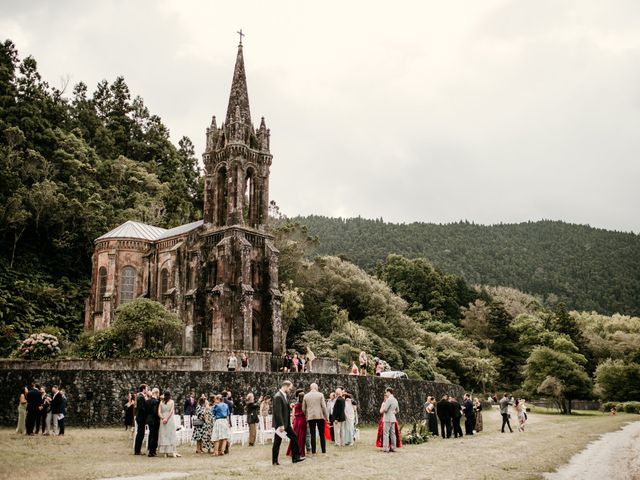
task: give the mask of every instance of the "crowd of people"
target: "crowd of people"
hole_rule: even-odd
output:
[[[65,420],[67,405],[67,397],[64,389],[60,389],[56,384],[52,386],[50,392],[46,391],[45,387],[34,383],[30,388],[24,386],[18,395],[18,424],[15,433],[24,434],[31,436],[39,434],[56,436],[65,434]]]
[[[283,439],[289,438],[287,453],[294,463],[305,460],[307,454],[326,453],[327,441],[338,447],[353,445],[358,437],[358,401],[341,386],[330,392],[326,399],[316,383],[312,383],[307,391],[300,389],[294,391],[292,382],[285,380],[274,396],[264,395],[256,399],[251,391],[244,397],[234,398],[230,389],[215,395],[197,395],[192,390],[183,403],[182,414],[191,418],[192,438],[198,454],[208,453],[214,456],[229,454],[232,415],[244,415],[248,430],[248,445],[255,446],[260,419],[271,415],[273,430],[272,463],[279,465],[279,452]],[[134,454],[141,455],[145,436],[147,439],[147,456],[154,457],[160,455],[179,457],[175,417],[178,413],[170,392],[142,384],[136,394],[129,393],[123,408],[125,429],[135,435]],[[49,392],[36,383],[29,388],[25,387],[19,394],[17,433],[29,435],[64,435],[67,404],[66,391],[53,384]],[[433,396],[428,396],[423,406],[424,420],[429,433],[444,439],[483,432],[483,402],[466,393],[461,403],[453,396],[443,395],[439,401]],[[384,452],[394,453],[402,444],[398,422],[399,405],[392,388],[386,388],[379,412],[380,416],[376,446]],[[507,428],[512,432],[510,407],[515,410],[519,431],[524,432],[527,421],[526,400],[505,394],[501,399],[489,397],[488,401],[498,405],[502,420],[501,433]],[[464,433],[461,424],[464,420]]]

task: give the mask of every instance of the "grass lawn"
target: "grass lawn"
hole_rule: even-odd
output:
[[[284,458],[285,449],[281,449],[281,467],[271,467],[271,445],[248,447],[233,446],[229,456],[221,458],[194,454],[195,448],[187,445],[179,447],[182,458],[153,458],[133,456],[130,436],[122,430],[113,428],[87,429],[68,428],[65,437],[28,437],[17,435],[10,429],[0,429],[0,478],[28,480],[49,477],[59,479],[92,479],[183,471],[189,480],[217,478],[275,479],[326,478],[408,479],[435,478],[441,480],[457,478],[494,479],[516,478],[520,480],[541,478],[542,472],[553,471],[600,434],[618,429],[629,421],[640,420],[640,416],[620,414],[614,417],[597,413],[566,416],[550,414],[537,409],[530,416],[526,433],[499,433],[500,417],[496,410],[484,412],[485,431],[472,437],[444,440],[438,438],[417,446],[406,446],[395,454],[381,454],[374,446],[376,432],[373,427],[363,428],[358,446],[338,448],[329,445],[327,454],[309,458],[301,464],[293,465]],[[149,479],[163,477],[150,474]]]

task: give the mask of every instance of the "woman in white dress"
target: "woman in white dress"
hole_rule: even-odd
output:
[[[344,445],[348,445],[352,444],[354,439],[355,425],[355,411],[353,406],[352,399],[351,395],[347,393],[345,396],[345,414],[346,420],[344,423]]]
[[[171,398],[170,392],[165,391],[163,398],[158,407],[158,415],[160,418],[160,423],[158,437],[158,453],[166,456],[180,457],[176,450],[177,446],[177,440],[175,424],[174,420],[175,406],[174,402]]]

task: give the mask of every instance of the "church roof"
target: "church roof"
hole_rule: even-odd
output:
[[[95,240],[102,240],[110,238],[134,238],[152,241],[179,235],[186,233],[202,225],[202,220],[183,225],[170,229],[166,229],[149,225],[139,222],[129,220],[103,235]]]
[[[250,113],[248,92],[244,64],[242,43],[238,47],[238,51],[234,71],[228,107],[226,117],[226,125],[230,124],[237,108],[238,108],[244,124],[251,125],[251,117]]]
[[[193,230],[199,227],[203,224],[203,220],[199,220],[164,231],[157,239],[161,239],[179,235],[184,234]]]

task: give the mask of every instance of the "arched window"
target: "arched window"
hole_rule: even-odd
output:
[[[246,224],[252,227],[255,226],[256,213],[255,190],[255,173],[253,168],[249,167],[246,172],[244,187],[244,196],[243,211],[245,224]]]
[[[120,304],[124,304],[130,302],[135,298],[135,294],[136,272],[135,267],[127,266],[122,269],[121,275],[120,296]]]
[[[227,168],[223,166],[219,168],[217,175],[216,190],[216,221],[218,226],[225,226],[227,217],[228,188],[227,177]]]
[[[103,312],[103,299],[106,292],[107,276],[107,269],[104,267],[100,267],[98,274],[98,288],[96,306],[96,312]]]
[[[160,281],[160,288],[161,296],[160,294],[161,301],[164,301],[166,295],[169,288],[169,274],[168,269],[164,268],[161,270]]]

